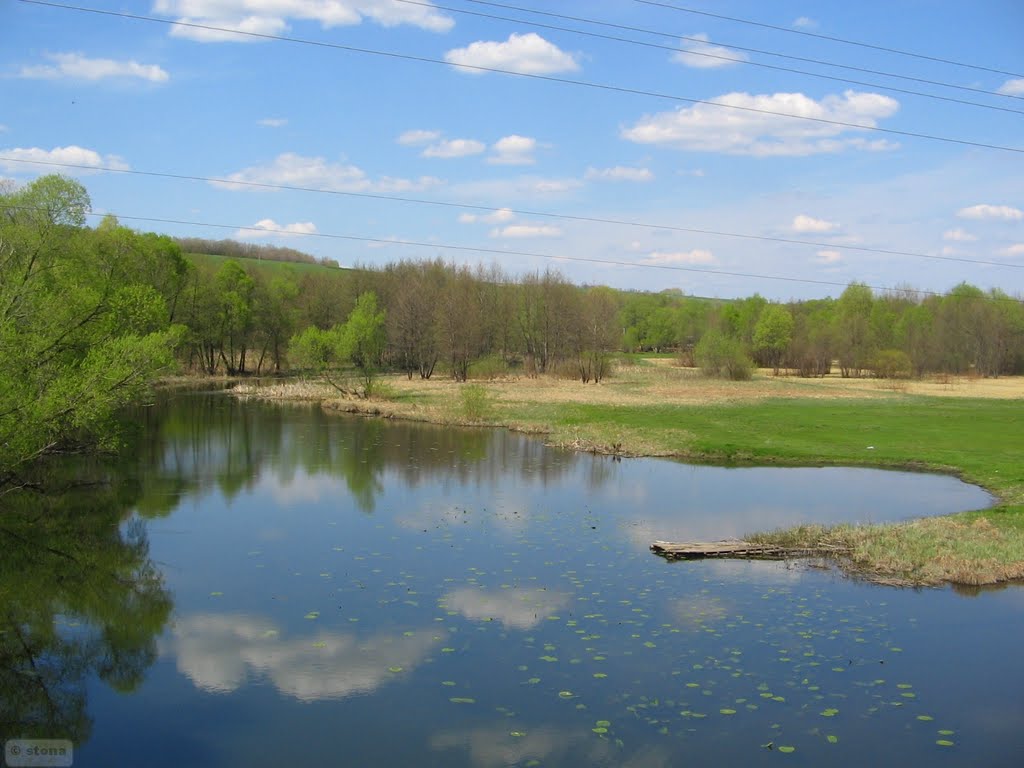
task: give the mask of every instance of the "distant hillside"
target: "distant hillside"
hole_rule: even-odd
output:
[[[243,266],[270,274],[286,271],[299,274],[316,273],[344,274],[350,270],[340,267],[332,260],[326,260],[330,263],[325,263],[321,260],[305,261],[277,261],[250,256],[225,255],[185,251],[185,255],[192,263],[207,265],[216,270],[227,259],[244,259]]]
[[[229,239],[215,240],[200,238],[173,238],[186,254],[202,254],[278,262],[315,265],[336,268],[340,266],[336,259],[318,258],[304,252],[291,248],[262,244],[245,243]]]

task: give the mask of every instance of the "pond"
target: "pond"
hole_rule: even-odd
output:
[[[0,514],[0,737],[71,738],[76,766],[578,766],[777,765],[1019,766],[1024,749],[1024,670],[1018,647],[1024,632],[1024,590],[899,590],[849,581],[836,573],[783,562],[666,562],[646,550],[655,538],[719,538],[802,521],[881,521],[986,506],[987,493],[949,477],[858,469],[716,468],[656,460],[621,460],[549,449],[538,440],[502,431],[462,430],[326,415],[319,408],[238,401],[222,394],[176,393],[133,415],[141,427],[130,457],[116,464],[53,465],[50,480],[83,471],[96,485],[49,495],[11,494]]]

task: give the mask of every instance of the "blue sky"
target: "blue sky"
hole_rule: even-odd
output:
[[[944,292],[962,280],[1024,294],[1024,154],[661,98],[659,94],[1024,149],[1024,7],[1017,1],[870,0],[862,3],[668,0],[669,4],[775,25],[774,29],[628,0],[522,0],[525,7],[636,28],[628,31],[458,0],[436,3],[389,0],[94,0],[93,8],[203,25],[201,29],[10,1],[0,7],[0,176],[19,182],[60,170],[83,180],[97,212],[114,211],[130,227],[174,234],[284,244],[351,264],[377,265],[403,258],[444,258],[460,263],[499,263],[513,275],[554,265],[573,281],[724,297],[760,294],[780,299],[837,295],[850,280]],[[237,181],[468,204],[485,210],[301,191],[258,189]],[[431,63],[216,31],[235,29],[431,59]],[[794,33],[833,36],[1001,70],[972,69]],[[17,159],[223,179],[233,184],[35,165]],[[463,68],[458,63],[651,92],[631,93]],[[875,74],[742,51],[727,44],[889,73]],[[642,46],[539,27],[537,23],[586,30],[661,46]],[[869,86],[758,67],[757,62],[867,82]],[[885,87],[925,92],[1020,112],[1011,112],[900,93]],[[746,238],[664,229],[656,225],[755,236]],[[312,236],[308,233],[374,238],[376,243]],[[923,254],[930,257],[863,252],[858,247]],[[895,78],[891,74],[962,86],[954,88]],[[459,13],[456,9],[519,19],[508,21]],[[128,216],[220,225],[146,222]],[[813,240],[815,246],[756,239]],[[498,253],[446,249],[446,244]],[[596,223],[563,216],[633,223]]]

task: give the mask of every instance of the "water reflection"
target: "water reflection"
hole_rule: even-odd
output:
[[[0,742],[12,737],[66,738],[81,744],[90,734],[93,721],[87,711],[87,681],[95,676],[120,693],[135,691],[157,657],[156,637],[161,633],[172,610],[172,599],[149,555],[145,527],[137,520],[125,522],[137,497],[137,487],[107,465],[60,462],[41,468],[38,488],[10,491],[0,499],[0,670]]]
[[[325,476],[340,479],[360,510],[372,514],[390,478],[412,489],[442,479],[457,485],[483,487],[514,476],[544,485],[560,480],[582,460],[587,462],[589,488],[603,485],[615,465],[611,460],[549,450],[542,442],[494,430],[456,429],[328,414],[315,405],[276,405],[207,394],[163,392],[152,407],[134,410],[130,415],[144,439],[140,463],[150,495],[140,503],[140,511],[151,516],[169,513],[183,495],[202,494],[215,487],[229,501],[265,482],[276,496],[290,502],[297,497],[318,500],[317,484],[334,493],[336,487],[324,482]]]
[[[543,589],[522,590],[506,589],[490,590],[464,588],[451,591],[439,602],[440,607],[455,610],[471,621],[484,621],[499,620],[506,628],[523,630],[530,629],[567,606],[572,598],[568,593]]]
[[[265,677],[282,693],[303,701],[340,698],[371,692],[415,668],[445,639],[445,633],[434,628],[411,630],[398,634],[377,634],[362,638],[354,634],[321,631],[285,640],[275,623],[261,618],[239,615],[199,614],[177,621],[166,651],[176,657],[178,667],[198,688],[215,693],[229,693],[239,688],[251,677]]]

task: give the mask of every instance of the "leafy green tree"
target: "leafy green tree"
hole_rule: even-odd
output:
[[[773,374],[778,375],[783,361],[792,339],[794,321],[790,312],[784,307],[775,304],[765,307],[755,327],[753,338],[753,352],[767,365],[773,368]]]
[[[749,380],[752,376],[754,366],[741,341],[728,335],[717,329],[713,328],[707,331],[696,346],[695,353],[697,363],[707,376],[725,378],[733,380]]]
[[[361,295],[345,324],[324,331],[312,325],[291,339],[290,346],[296,364],[320,374],[333,386],[344,394],[367,397],[371,394],[386,341],[384,330],[385,313],[377,308],[377,299],[375,293],[369,292]],[[354,366],[362,385],[362,389],[352,386],[347,375]]]
[[[871,331],[871,317],[874,300],[871,290],[866,284],[854,282],[847,287],[837,301],[835,321],[836,339],[841,374],[844,378],[860,376],[873,358],[874,349]]]
[[[46,176],[0,196],[0,358],[5,362],[0,369],[0,482],[20,466],[51,450],[86,446],[113,447],[117,439],[113,415],[118,408],[142,395],[156,376],[169,368],[183,329],[169,325],[170,312],[164,294],[150,282],[152,249],[146,238],[110,225],[96,230],[83,228],[90,197],[79,183],[60,176]]]

